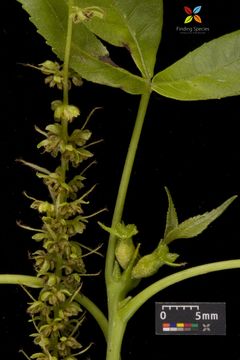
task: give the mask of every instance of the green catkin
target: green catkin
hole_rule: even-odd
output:
[[[37,277],[43,279],[44,284],[37,299],[29,303],[27,311],[30,315],[36,331],[30,335],[33,339],[34,344],[39,346],[41,351],[32,355],[29,359],[44,360],[76,360],[75,354],[82,352],[83,345],[75,338],[76,332],[84,317],[82,309],[74,298],[80,289],[82,284],[81,277],[86,271],[82,256],[82,248],[77,242],[72,240],[75,235],[82,234],[86,227],[87,219],[84,215],[84,205],[89,203],[85,198],[94,189],[84,190],[86,178],[78,174],[70,178],[68,169],[79,167],[84,161],[94,155],[84,148],[91,137],[91,132],[87,129],[75,129],[70,135],[66,126],[81,114],[76,106],[65,104],[56,100],[52,106],[54,123],[47,126],[45,130],[35,129],[46,138],[38,144],[38,148],[58,159],[60,163],[53,172],[28,162],[23,163],[34,169],[38,178],[42,180],[49,192],[49,200],[40,200],[26,195],[32,202],[30,206],[40,214],[42,221],[42,227],[35,232],[32,238],[42,244],[42,248],[34,252],[31,257],[34,261],[34,266]],[[54,79],[54,71],[59,72],[60,66],[47,60],[44,64],[45,74],[47,66],[51,71],[51,75]],[[21,226],[32,231],[31,227]]]
[[[103,11],[97,7],[90,7],[82,9],[73,6],[73,2],[69,0],[68,28],[66,39],[64,61],[63,65],[48,60],[36,67],[46,75],[45,83],[51,87],[55,86],[63,92],[63,100],[55,100],[51,105],[53,113],[54,123],[47,126],[44,131],[38,128],[35,129],[45,137],[38,145],[38,149],[42,149],[53,157],[59,159],[59,164],[54,171],[49,171],[33,164],[25,162],[23,163],[36,170],[37,177],[42,179],[49,192],[50,200],[44,201],[27,196],[33,201],[31,207],[39,212],[42,220],[42,228],[33,235],[33,239],[42,243],[42,249],[34,252],[31,256],[35,263],[34,267],[37,275],[43,280],[44,284],[37,299],[30,303],[27,310],[37,332],[30,335],[33,339],[34,343],[40,347],[41,351],[32,355],[29,359],[44,360],[77,360],[76,356],[85,351],[75,336],[84,317],[80,305],[74,300],[82,285],[81,277],[86,271],[82,256],[81,246],[71,239],[78,234],[82,234],[86,227],[87,219],[84,215],[84,205],[89,203],[85,200],[94,187],[82,194],[85,178],[79,174],[69,179],[69,169],[78,167],[94,155],[85,147],[92,133],[85,127],[92,113],[83,124],[82,128],[73,130],[70,134],[68,124],[72,123],[74,119],[80,116],[80,110],[74,105],[70,105],[68,99],[68,92],[72,83],[79,87],[82,83],[81,78],[73,71],[69,69],[69,63],[71,47],[72,29],[74,24],[83,21],[88,21],[94,17],[103,18]]]

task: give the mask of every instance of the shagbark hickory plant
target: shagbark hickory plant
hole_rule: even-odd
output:
[[[88,348],[81,344],[81,327],[84,317],[84,308],[91,313],[100,327],[106,339],[106,360],[120,360],[122,341],[128,322],[142,305],[155,294],[167,287],[188,278],[219,270],[240,268],[240,259],[215,262],[179,270],[148,285],[144,289],[136,290],[143,279],[155,275],[164,265],[178,269],[184,266],[184,262],[178,260],[179,255],[172,250],[172,242],[179,239],[196,237],[221,215],[236,198],[235,194],[212,210],[180,221],[169,189],[165,187],[168,204],[164,233],[152,252],[146,254],[140,243],[137,225],[130,223],[123,213],[131,173],[150,97],[153,92],[172,99],[186,101],[216,99],[240,94],[238,75],[240,68],[240,31],[235,31],[206,43],[162,71],[154,73],[158,48],[160,43],[163,21],[163,2],[159,0],[37,0],[19,0],[39,32],[51,47],[59,61],[47,60],[37,65],[30,65],[45,74],[45,83],[52,87],[57,87],[62,94],[51,102],[52,122],[42,129],[41,124],[35,129],[43,138],[37,146],[42,152],[55,158],[55,165],[52,169],[24,160],[20,162],[33,169],[48,191],[48,197],[42,200],[30,194],[24,194],[31,202],[30,207],[39,213],[41,221],[39,228],[19,222],[20,227],[33,232],[32,237],[40,247],[29,256],[34,262],[35,276],[11,274],[0,274],[0,283],[19,284],[23,286],[29,297],[27,312],[33,325],[33,331],[30,335],[37,347],[33,355],[20,350],[27,359],[48,360],[77,360]],[[131,95],[140,96],[139,107],[120,183],[111,225],[99,222],[103,238],[109,235],[107,251],[105,257],[105,278],[108,313],[104,314],[93,301],[84,295],[84,278],[87,274],[83,256],[99,253],[99,249],[92,248],[90,239],[86,245],[81,240],[81,236],[90,220],[96,213],[85,214],[85,208],[88,203],[88,195],[93,192],[95,186],[87,188],[87,170],[92,163],[93,149],[98,140],[91,140],[91,131],[87,128],[89,120],[94,111],[75,128],[76,121],[81,116],[79,108],[68,99],[71,86],[81,86],[84,80],[120,89]],[[126,48],[136,67],[136,74],[124,69],[113,61],[106,44]],[[193,8],[193,14],[197,14],[201,9]],[[33,294],[29,288],[39,289]]]

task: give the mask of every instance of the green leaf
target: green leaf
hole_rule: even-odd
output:
[[[164,234],[164,238],[166,238],[167,234],[172,230],[178,226],[178,219],[176,210],[170,193],[167,187],[165,187],[165,190],[167,194],[168,198],[168,209],[167,213],[165,230]]]
[[[91,21],[86,22],[86,26],[98,36],[113,45],[121,47],[126,47],[130,52],[135,63],[145,78],[152,78],[156,57],[157,50],[160,42],[163,19],[163,0],[86,0],[77,0],[74,4],[84,7],[93,5],[98,6],[103,10],[104,16],[103,21],[95,16]]]
[[[153,78],[152,85],[152,89],[158,93],[164,96],[179,100],[201,100],[221,98],[240,94],[240,30],[228,34],[204,44],[195,50],[189,53],[175,63],[159,73]]]
[[[70,67],[85,79],[90,81],[115,87],[119,87],[127,92],[135,94],[141,94],[146,91],[147,85],[145,80],[125,70],[113,63],[106,48],[97,38],[94,34],[89,31],[83,23],[73,25],[72,45],[71,50]],[[65,0],[17,0],[22,4],[24,9],[29,13],[30,19],[37,28],[39,33],[46,39],[47,44],[51,46],[56,54],[62,61],[64,57],[68,15],[68,7]]]
[[[222,214],[231,203],[235,200],[237,196],[233,196],[227,200],[222,204],[218,207],[209,212],[190,218],[181,223],[167,234],[167,235],[163,240],[165,244],[169,244],[171,242],[176,239],[183,238],[191,238],[196,236],[203,232],[210,224]]]

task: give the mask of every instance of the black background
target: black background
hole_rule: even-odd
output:
[[[136,223],[139,230],[139,240],[145,253],[152,251],[163,233],[167,202],[163,187],[167,185],[171,192],[181,220],[216,207],[229,197],[240,192],[239,159],[239,97],[199,102],[182,102],[166,99],[153,93],[151,100],[130,185],[124,219],[128,223]],[[42,128],[51,120],[50,102],[60,94],[45,87],[40,73],[20,64],[25,63],[38,64],[49,58],[54,59],[50,49],[29,21],[27,15],[16,1],[10,0],[1,4],[1,130],[0,134],[1,202],[0,273],[33,274],[32,265],[28,258],[28,251],[33,251],[37,248],[27,233],[16,226],[16,220],[20,219],[24,222],[33,225],[37,223],[36,214],[29,210],[29,203],[22,194],[23,190],[38,198],[47,194],[32,172],[14,161],[18,158],[51,166],[52,160],[39,154],[35,146],[41,139],[34,130],[35,124]],[[122,360],[143,358],[154,359],[226,358],[230,360],[240,359],[239,335],[240,310],[239,270],[232,270],[200,277],[177,284],[155,296],[143,306],[129,323],[124,341]],[[71,93],[71,101],[81,108],[83,120],[95,105],[103,107],[91,120],[90,127],[93,132],[93,140],[103,138],[104,142],[95,146],[94,150],[98,164],[88,172],[89,186],[98,183],[87,211],[92,212],[107,206],[109,211],[94,220],[84,236],[84,242],[93,247],[105,241],[106,236],[99,230],[95,220],[110,223],[119,180],[140,97],[127,94],[119,90],[85,82],[81,89]],[[164,68],[206,41],[240,28],[240,7],[235,0],[221,1],[195,1],[169,0],[164,2],[164,19],[163,40],[159,50],[156,71]],[[227,317],[227,335],[223,337],[158,336],[154,334],[155,301],[226,301]],[[206,262],[239,258],[240,252],[240,232],[239,227],[240,207],[238,199],[210,228],[196,239],[180,240],[173,245],[173,250],[181,254],[181,261],[188,261],[188,266],[202,264]],[[25,315],[27,297],[21,289],[15,286],[0,286],[0,357],[14,360],[23,359],[18,350],[22,348],[29,353],[33,350],[28,335],[32,330]],[[210,30],[204,34],[180,34],[175,26],[182,26],[185,15],[182,8],[202,5],[203,20]],[[87,354],[92,359],[104,359],[105,346],[103,336],[88,314],[81,334],[84,345],[93,340],[95,344]],[[83,291],[105,309],[105,295],[103,275],[85,279]],[[132,71],[133,66],[126,51],[113,49],[113,60]],[[88,272],[93,273],[103,268],[104,261],[96,256],[87,261]],[[162,273],[155,276],[152,280],[171,273],[173,269],[163,268]],[[140,288],[152,281],[142,281]],[[104,242],[103,252],[107,249]]]

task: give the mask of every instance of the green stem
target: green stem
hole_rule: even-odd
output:
[[[69,69],[69,65],[71,49],[72,33],[73,23],[71,15],[71,12],[73,4],[73,0],[68,0],[68,19],[67,30],[65,48],[64,58],[63,71],[63,102],[64,104],[68,104],[68,93]]]
[[[73,4],[74,4],[73,0],[68,0],[68,15],[67,32],[66,37],[64,57],[63,70],[63,104],[68,106],[69,100],[69,66],[71,51],[72,35],[73,27],[73,23],[71,13]],[[61,121],[62,129],[62,137],[65,143],[67,144],[68,140],[68,122],[65,118]],[[63,180],[65,181],[67,169],[68,169],[68,161],[63,158],[65,157],[61,156],[61,168]],[[60,202],[64,202],[65,198],[64,193],[60,198]]]
[[[125,202],[128,186],[133,166],[138,145],[144,121],[150,97],[151,93],[150,88],[149,91],[141,96],[141,98],[137,116],[128,151],[120,183],[116,202],[113,216],[112,221],[112,227],[113,227],[122,220],[121,219]],[[105,275],[106,281],[107,285],[112,279],[113,264],[114,264],[115,257],[116,235],[110,234],[107,252],[106,259]]]
[[[78,302],[88,310],[90,314],[94,317],[102,331],[107,342],[108,334],[108,322],[105,316],[95,303],[94,303],[87,297],[81,293],[81,294],[76,295],[76,301]]]
[[[178,272],[164,278],[154,283],[146,288],[130,300],[122,310],[121,312],[124,319],[128,321],[141,306],[149,299],[154,295],[164,289],[174,284],[182,281],[189,278],[205,274],[212,272],[236,268],[240,268],[240,259],[238,260],[230,260],[218,262],[210,263],[194,267],[184,270]]]
[[[124,290],[125,286],[124,282],[120,281],[115,283],[112,283],[108,286],[110,287],[109,292],[108,302],[109,312],[109,319],[108,334],[107,349],[106,360],[120,360],[122,342],[125,330],[127,323],[120,315],[119,306],[124,297]]]
[[[0,284],[9,284],[22,285],[34,288],[39,288],[43,287],[43,283],[42,279],[32,276],[23,275],[13,274],[0,274]]]
[[[127,323],[123,321],[116,313],[114,321],[112,321],[109,327],[109,334],[111,334],[112,335],[108,337],[107,347],[107,351],[106,360],[120,360],[121,358],[121,350],[123,338],[125,331]]]

